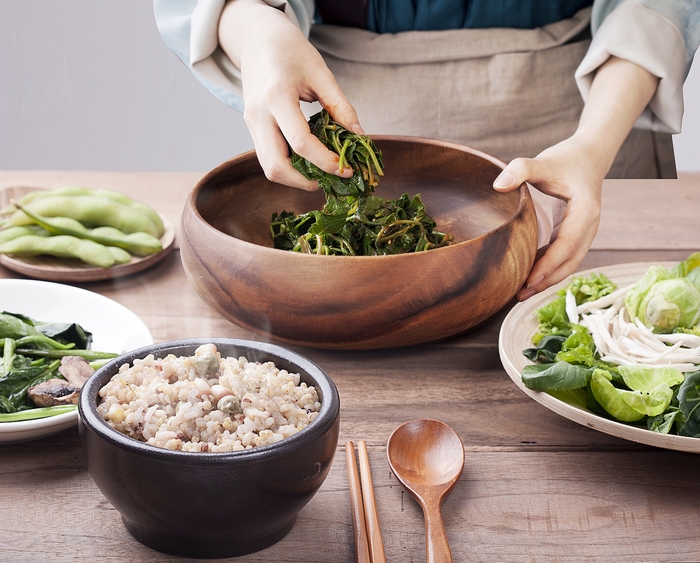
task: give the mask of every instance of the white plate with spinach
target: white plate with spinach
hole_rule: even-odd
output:
[[[113,300],[99,294],[64,284],[32,280],[0,279],[0,310],[23,315],[39,321],[62,323],[77,323],[92,334],[91,350],[119,354],[153,343],[153,338],[148,328],[138,316],[127,308]],[[45,418],[0,423],[0,443],[10,443],[26,441],[51,435],[76,425],[79,412],[74,411]]]
[[[566,280],[525,301],[514,306],[504,320],[499,336],[499,351],[502,363],[513,382],[526,394],[545,407],[570,420],[601,432],[638,443],[668,449],[696,453],[700,453],[700,439],[695,437],[659,433],[648,429],[642,425],[625,423],[602,416],[588,409],[582,401],[576,399],[575,394],[538,391],[529,388],[522,382],[522,372],[525,366],[534,364],[522,352],[533,346],[532,338],[538,330],[537,310],[554,300],[558,291],[570,284],[574,277],[587,277],[593,274],[604,274],[620,287],[630,285],[642,278],[651,266],[661,266],[672,269],[678,262],[666,262],[656,263],[644,262],[609,266],[578,272]]]

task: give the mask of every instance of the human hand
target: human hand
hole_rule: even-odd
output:
[[[500,191],[513,191],[526,181],[544,193],[566,201],[564,216],[555,240],[536,261],[523,287],[515,297],[521,302],[572,274],[581,263],[594,239],[600,222],[602,182],[624,140],[642,111],[655,93],[659,78],[635,63],[612,56],[596,71],[576,132],[571,137],[545,150],[533,159],[517,158],[510,163],[494,182],[494,188]]]
[[[284,13],[258,0],[237,0],[227,4],[220,21],[218,41],[228,56],[241,69],[245,109],[244,117],[254,142],[258,159],[269,180],[305,190],[318,190],[318,182],[305,179],[291,164],[288,151],[288,145],[298,154],[314,163],[326,172],[343,177],[351,177],[352,169],[339,170],[339,156],[326,148],[311,132],[299,102],[320,102],[329,112],[333,119],[354,132],[363,134],[355,109],[345,96],[318,52]]]
[[[600,220],[602,183],[610,162],[599,157],[593,147],[586,146],[581,140],[574,136],[547,149],[532,159],[518,158],[510,162],[494,183],[494,190],[505,192],[516,190],[522,183],[527,182],[540,191],[566,202],[564,216],[555,240],[536,261],[523,287],[516,296],[519,301],[523,301],[566,278],[576,270],[588,251],[597,232]]]

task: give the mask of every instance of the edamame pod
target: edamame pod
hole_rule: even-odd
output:
[[[38,225],[28,225],[26,226],[16,226],[10,227],[0,230],[0,244],[6,242],[23,235],[34,235],[48,237],[51,233]]]
[[[105,226],[93,228],[90,232],[92,240],[107,245],[107,244],[122,248],[135,255],[140,256],[147,256],[153,254],[162,250],[162,244],[159,239],[145,232],[138,232],[126,234],[113,227]]]
[[[36,223],[54,235],[69,235],[94,241],[107,246],[118,247],[138,256],[146,256],[162,250],[162,245],[159,239],[147,233],[141,232],[127,234],[113,227],[98,227],[94,229],[89,229],[75,219],[68,217],[47,217],[34,213],[28,208],[21,204],[17,203],[18,208],[26,214]]]
[[[145,232],[157,238],[163,233],[149,218],[133,208],[110,199],[93,196],[69,196],[54,195],[37,199],[24,206],[34,213],[46,217],[67,217],[75,219],[87,227],[112,226],[126,233]],[[5,226],[26,225],[34,222],[23,211],[18,210],[5,222]]]
[[[131,262],[131,254],[122,248],[114,246],[106,246],[107,249],[112,255],[116,264],[123,264]]]
[[[27,193],[16,202],[22,207],[36,200],[59,195],[74,196],[86,196],[101,197],[113,200],[133,208],[148,217],[156,227],[158,231],[157,237],[161,237],[164,231],[164,227],[161,219],[157,212],[150,207],[129,197],[129,196],[113,190],[99,189],[95,189],[79,186],[70,185],[50,190],[38,190]],[[14,213],[18,207],[11,205],[2,210],[1,214],[5,214]]]
[[[95,242],[67,235],[61,235],[46,237],[34,235],[23,235],[0,245],[0,254],[5,254],[25,256],[32,255],[48,255],[60,257],[76,258],[90,265],[106,268],[115,264],[115,259],[112,253],[105,246]]]

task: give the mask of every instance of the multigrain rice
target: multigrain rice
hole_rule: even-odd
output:
[[[230,452],[272,444],[295,434],[310,424],[318,415],[321,405],[316,389],[300,381],[300,376],[277,368],[273,362],[250,362],[245,358],[222,358],[213,343],[198,348],[192,357],[178,357],[172,355],[156,360],[153,355],[134,360],[133,365],[124,364],[99,393],[101,400],[97,408],[98,412],[108,424],[118,431],[148,444],[174,450],[202,452]]]

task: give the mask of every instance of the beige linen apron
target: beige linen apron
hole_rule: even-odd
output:
[[[328,25],[313,26],[310,38],[334,74],[341,88],[358,111],[361,123],[369,134],[389,134],[412,135],[462,143],[495,156],[506,162],[516,157],[533,157],[546,148],[568,137],[575,131],[584,104],[574,79],[574,73],[589,47],[590,8],[585,8],[570,18],[537,29],[463,29],[440,31],[414,31],[395,34],[377,34],[363,29]],[[608,176],[612,178],[668,178],[676,175],[671,136],[635,129],[622,147]]]
[[[567,19],[537,29],[463,29],[440,31],[414,31],[395,34],[377,34],[360,28],[322,25],[312,27],[310,38],[323,57],[344,92],[358,112],[361,123],[368,134],[410,135],[457,142],[488,153],[507,163],[515,157],[532,157],[574,133],[583,107],[583,101],[574,79],[574,73],[590,45],[590,7]],[[676,171],[671,136],[634,128],[621,148],[607,178],[676,178]],[[537,209],[540,230],[539,247],[548,244],[552,230],[555,234],[563,212],[563,202],[531,189]]]

